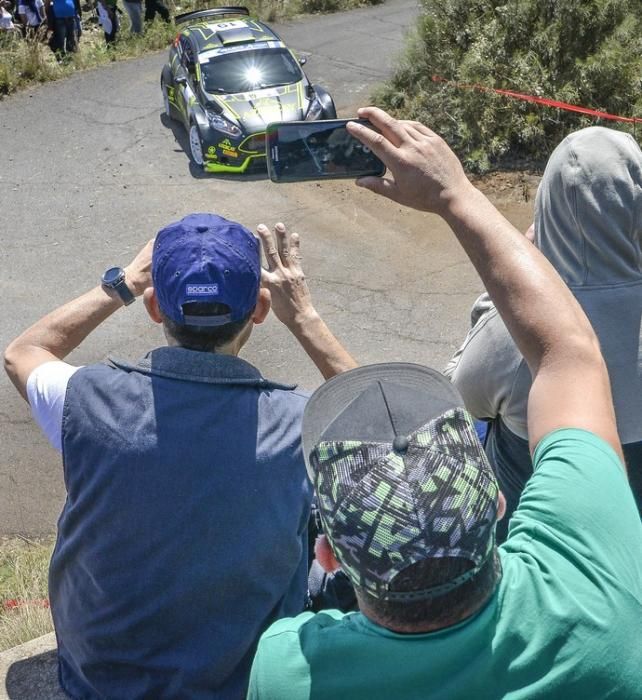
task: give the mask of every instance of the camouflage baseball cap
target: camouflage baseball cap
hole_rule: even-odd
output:
[[[492,554],[498,506],[498,485],[475,431],[474,424],[454,386],[440,373],[418,365],[391,363],[364,367],[339,375],[320,387],[309,400],[303,418],[303,444],[308,472],[315,487],[323,528],[340,563],[353,584],[379,599],[408,602],[440,596],[473,578]],[[455,557],[468,559],[473,567],[456,578],[421,591],[404,592],[389,590],[396,576],[410,566],[428,558]]]

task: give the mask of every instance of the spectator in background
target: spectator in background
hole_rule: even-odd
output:
[[[17,32],[18,30],[15,26],[11,12],[12,8],[12,3],[8,0],[0,0],[0,31],[7,32]]]
[[[76,15],[74,19],[75,26],[75,30],[76,42],[78,46],[83,30],[82,19],[82,11],[80,3],[80,0],[74,0],[75,5],[76,9]]]
[[[598,337],[610,376],[618,427],[633,492],[642,513],[642,152],[633,138],[625,133],[601,127],[592,127],[570,134],[554,151],[546,167],[535,202],[534,243],[558,272],[586,313]],[[476,318],[468,336],[446,371],[461,393],[467,407],[476,418],[490,421],[486,442],[486,451],[507,500],[507,518],[497,527],[500,542],[506,538],[510,518],[533,471],[528,441],[527,405],[531,384],[529,368],[498,312],[485,294],[476,303],[472,316]]]
[[[43,0],[19,0],[17,12],[24,29],[25,36],[30,37],[34,36],[45,20],[45,9]]]
[[[355,365],[313,308],[300,264],[298,237],[277,224],[274,235],[263,225],[259,229],[269,269],[261,271],[260,242],[241,225],[210,214],[193,214],[162,229],[125,270],[112,268],[102,277],[105,283],[52,312],[23,333],[4,352],[7,372],[53,445],[63,451],[67,500],[58,523],[58,536],[50,567],[50,601],[57,635],[61,682],[70,696],[78,698],[244,698],[257,637],[274,619],[302,611],[307,592],[307,529],[311,492],[301,453],[301,417],[307,396],[292,385],[271,381],[238,355],[254,330],[273,311],[305,349],[326,378]],[[162,325],[168,345],[153,350],[136,365],[120,361],[77,367],[62,360],[97,326],[141,295],[151,320]]]
[[[117,6],[117,0],[98,0],[97,4],[97,8],[99,19],[99,23],[103,30],[106,43],[108,46],[115,42],[119,31],[120,25],[118,14],[119,10]]]
[[[154,19],[157,13],[158,13],[165,22],[170,22],[170,15],[169,11],[162,1],[163,0],[145,0],[145,21],[150,23]]]
[[[141,34],[143,30],[142,0],[123,0],[124,7],[129,17],[131,26],[131,34]]]
[[[50,46],[59,58],[66,56],[76,51],[78,45],[76,20],[78,12],[78,7],[77,0],[49,0],[48,7],[48,12],[50,25],[53,29],[53,34]]]
[[[300,700],[336,698],[355,700],[502,700],[564,700],[568,698],[637,698],[642,684],[642,649],[637,642],[642,611],[642,525],[627,481],[606,370],[597,339],[580,305],[542,254],[515,229],[467,179],[460,164],[445,142],[421,123],[395,120],[376,108],[358,110],[380,133],[352,121],[347,129],[386,163],[391,178],[362,178],[358,183],[401,204],[440,214],[451,227],[494,300],[533,374],[527,421],[535,471],[516,512],[507,542],[496,548],[495,525],[505,505],[471,418],[453,384],[435,370],[408,364],[373,365],[340,374],[315,391],[305,408],[302,429],[304,458],[316,493],[325,536],[317,544],[318,558],[329,571],[341,566],[355,586],[360,612],[345,615],[335,610],[276,621],[261,637],[252,669],[249,700]]]

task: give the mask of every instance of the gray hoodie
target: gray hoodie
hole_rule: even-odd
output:
[[[535,243],[557,270],[583,307],[599,338],[611,380],[619,432],[623,443],[642,441],[642,152],[631,135],[601,127],[591,127],[571,134],[554,151],[546,167],[535,201]],[[446,370],[462,394],[470,411],[478,418],[501,418],[512,433],[527,439],[526,407],[530,383],[530,372],[492,304],[477,320],[461,349]],[[475,306],[487,306],[487,298],[481,297]]]
[[[572,133],[554,151],[547,165],[535,202],[535,243],[554,266],[582,306],[596,331],[609,372],[619,432],[629,464],[629,476],[642,509],[642,154],[632,136],[598,126]],[[519,497],[532,471],[527,439],[527,401],[531,383],[529,370],[488,296],[484,294],[476,303],[471,314],[472,329],[445,371],[461,392],[468,408],[475,417],[493,419],[486,443],[486,450],[507,500],[509,516],[516,507]],[[506,536],[506,519],[497,527],[500,540]]]

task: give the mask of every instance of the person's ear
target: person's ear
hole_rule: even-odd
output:
[[[320,535],[316,540],[314,549],[316,558],[323,570],[327,573],[332,573],[340,568],[340,564],[336,558],[328,540],[325,535]]]
[[[268,316],[271,306],[271,296],[268,289],[261,287],[259,293],[256,306],[252,316],[253,323],[257,325],[263,323]]]
[[[499,491],[498,503],[498,507],[497,520],[501,520],[505,516],[507,506],[505,497],[503,493]]]
[[[155,323],[162,324],[162,318],[155,291],[153,287],[148,287],[143,294],[143,302],[149,316]]]

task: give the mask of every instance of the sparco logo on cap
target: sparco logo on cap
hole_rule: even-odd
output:
[[[204,284],[198,285],[194,284],[186,285],[186,294],[189,296],[207,296],[214,295],[218,294],[218,284]]]

